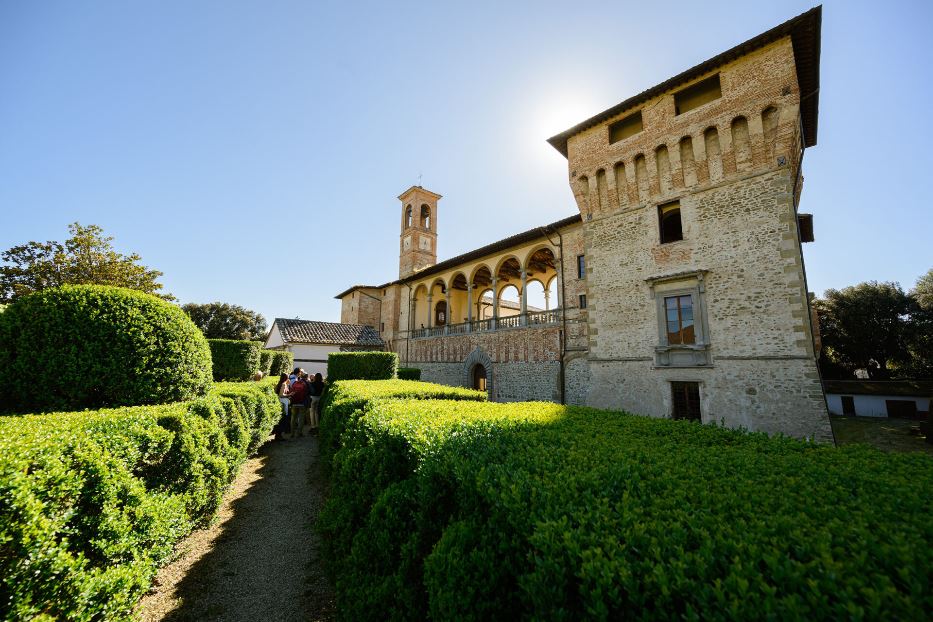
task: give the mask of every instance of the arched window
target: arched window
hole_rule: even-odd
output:
[[[447,324],[447,306],[446,301],[441,301],[436,304],[435,309],[435,326],[443,326]]]
[[[430,207],[424,203],[421,207],[421,213],[420,217],[421,223],[421,227],[429,230],[431,226],[430,221],[431,216],[430,211]]]
[[[408,228],[412,226],[412,206],[408,204],[406,211],[405,223],[405,227]]]

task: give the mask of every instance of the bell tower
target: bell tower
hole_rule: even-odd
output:
[[[418,186],[412,186],[398,197],[401,202],[402,210],[400,245],[399,277],[403,278],[437,263],[437,203],[442,196]]]

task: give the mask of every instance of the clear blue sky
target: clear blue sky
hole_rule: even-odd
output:
[[[101,225],[122,252],[141,253],[145,265],[164,271],[163,284],[183,302],[231,301],[273,316],[339,321],[338,292],[355,283],[377,284],[396,278],[400,211],[396,196],[423,176],[423,186],[444,195],[438,217],[440,259],[575,213],[564,160],[544,139],[628,97],[812,7],[812,1],[752,2],[391,2],[41,2],[5,0],[0,12],[0,250],[31,240],[65,239],[69,222]],[[895,280],[908,290],[933,264],[933,211],[923,193],[933,172],[933,68],[933,2],[829,1],[824,4],[818,145],[806,152],[802,211],[814,213],[817,242],[804,247],[810,289],[819,293],[866,280]]]

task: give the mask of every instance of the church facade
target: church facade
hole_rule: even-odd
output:
[[[568,159],[568,179],[578,208],[574,214],[438,263],[436,254],[440,195],[416,185],[400,195],[399,279],[377,286],[357,285],[340,294],[342,323],[372,325],[405,366],[421,368],[423,380],[486,389],[494,401],[545,400],[623,410],[642,415],[691,419],[823,441],[832,439],[820,376],[801,245],[812,240],[812,218],[798,212],[804,149],[816,145],[821,11],[817,7],[548,139]],[[530,308],[529,288],[542,292],[544,303]],[[516,303],[503,300],[505,290],[518,291]]]

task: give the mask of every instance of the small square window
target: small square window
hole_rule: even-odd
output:
[[[577,255],[578,278],[581,279],[585,278],[586,267],[585,264],[585,255]]]
[[[612,143],[618,142],[643,131],[643,123],[641,110],[640,110],[614,123],[609,126],[609,142]]]
[[[579,297],[579,308],[582,309],[586,309],[587,307],[587,298],[585,294],[580,294]]]
[[[660,242],[663,244],[683,240],[683,232],[680,206],[679,202],[674,202],[658,206],[658,210],[660,237]]]
[[[700,406],[699,383],[695,382],[671,382],[673,410],[672,415],[674,419],[682,419],[698,421],[702,421]]]
[[[699,107],[722,97],[720,78],[719,74],[715,74],[674,94],[675,106],[675,114],[679,115]]]
[[[385,325],[382,321],[380,330],[383,332],[385,331]]]

